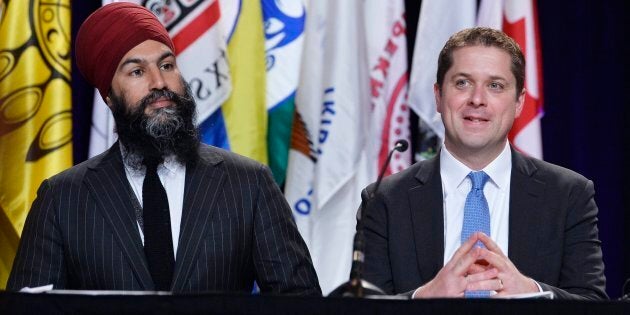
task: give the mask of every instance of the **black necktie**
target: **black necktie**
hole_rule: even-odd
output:
[[[174,266],[174,256],[170,220],[168,200],[165,190],[161,183],[157,173],[157,167],[160,161],[156,160],[145,160],[146,169],[146,173],[143,185],[144,250],[149,266],[149,270],[155,285],[155,290],[166,291],[170,290]]]

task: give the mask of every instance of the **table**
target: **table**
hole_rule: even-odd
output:
[[[630,301],[606,301],[594,302],[551,300],[448,299],[400,300],[315,297],[303,297],[212,293],[200,294],[154,295],[98,295],[58,294],[35,294],[8,292],[0,292],[0,314],[53,314],[64,313],[87,314],[267,314],[390,314],[398,315],[405,314],[551,314],[630,314]]]

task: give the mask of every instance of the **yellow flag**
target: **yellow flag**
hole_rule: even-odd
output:
[[[71,15],[70,0],[47,1],[43,0],[9,0],[0,2],[0,288],[5,288],[26,216],[35,197],[37,189],[43,180],[63,170],[72,166],[71,71]]]
[[[265,67],[265,49],[262,11],[260,1],[249,0],[241,2],[240,15],[228,47],[228,56],[232,81],[232,94],[222,108],[224,115],[231,151],[250,157],[266,164],[268,160],[267,153],[267,117],[265,81],[266,72]]]

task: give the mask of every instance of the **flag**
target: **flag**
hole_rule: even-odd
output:
[[[402,1],[316,1],[308,2],[301,73],[296,98],[296,111],[293,127],[285,191],[285,195],[292,209],[299,229],[309,248],[323,293],[327,294],[349,278],[352,250],[352,239],[355,231],[357,210],[360,203],[360,191],[376,178],[383,156],[398,138],[408,138],[408,109],[405,103],[407,84],[406,69],[406,28]],[[392,173],[409,165],[410,155],[399,154],[388,171]]]
[[[410,78],[409,104],[414,111],[421,119],[421,131],[430,135],[434,134],[441,139],[444,139],[444,127],[436,107],[433,86],[436,81],[438,55],[447,40],[453,33],[475,25],[476,7],[476,0],[459,0],[455,6],[451,1],[433,0],[422,1],[414,49],[414,53]],[[430,145],[425,149],[425,144],[421,144],[421,158],[429,157],[437,152],[434,146]]]
[[[225,134],[222,147],[237,153],[257,160],[263,163],[267,164],[267,113],[265,89],[265,46],[263,24],[263,16],[260,1],[221,1],[226,14],[222,16],[222,23],[228,36],[227,54],[231,76],[232,92],[226,102],[205,122],[201,124],[202,133],[204,142],[212,144],[205,140],[209,137],[213,138]],[[224,125],[224,128],[207,128],[213,125],[218,126]]]
[[[72,124],[71,101],[71,43],[71,6],[69,0],[60,0],[55,2],[21,1],[5,1],[0,4],[0,277],[0,288],[4,288],[9,275],[26,216],[36,195],[37,189],[43,180],[63,170],[72,166]]]
[[[477,24],[502,30],[519,44],[526,60],[525,88],[526,92],[524,105],[520,116],[516,119],[508,136],[512,145],[522,152],[530,156],[542,159],[542,141],[540,120],[543,114],[542,79],[542,62],[537,17],[536,2],[532,0],[481,0]]]
[[[410,141],[408,94],[408,78],[406,26],[404,1],[392,1],[368,0],[365,5],[366,34],[370,34],[366,37],[370,88],[369,129],[371,133],[367,140],[368,159],[369,165],[368,172],[370,180],[375,180],[381,167],[385,162],[389,152],[393,149],[398,140]],[[402,170],[411,165],[411,149],[404,152],[395,152],[390,164],[383,175],[386,176]]]
[[[308,15],[305,28],[304,48],[299,84],[296,97],[296,107],[285,189],[285,196],[293,210],[298,228],[308,247],[324,294],[328,293],[337,285],[348,279],[349,274],[356,212],[360,199],[359,191],[368,181],[364,171],[367,167],[365,146],[364,131],[367,126],[367,105],[369,101],[369,90],[366,49],[362,5],[355,1],[313,0],[308,3]]]
[[[184,78],[189,84],[197,105],[197,120],[202,123],[208,120],[213,114],[218,113],[221,105],[230,95],[231,87],[230,70],[228,64],[225,33],[220,24],[221,14],[220,4],[218,0],[205,1],[183,0],[168,1],[154,0],[146,1],[128,1],[143,5],[153,12],[166,28],[173,41],[178,62],[178,66]],[[111,112],[101,98],[95,90],[89,157],[97,155],[111,146],[118,139],[114,134],[114,121]],[[204,139],[218,146],[226,146],[218,142],[225,139],[220,138],[214,139]],[[104,5],[114,1],[108,0],[103,0]],[[205,124],[215,128],[218,124]]]
[[[283,186],[286,174],[293,117],[295,109],[295,95],[298,83],[304,35],[304,28],[306,16],[306,9],[302,0],[262,0],[262,6],[264,23],[265,41],[266,83],[266,101],[268,113],[268,132],[267,137],[268,159],[269,165],[277,183]]]

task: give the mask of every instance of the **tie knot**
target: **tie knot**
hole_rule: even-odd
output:
[[[484,171],[480,171],[476,172],[471,172],[467,175],[469,176],[472,182],[472,188],[475,189],[479,190],[483,190],[484,187],[489,177]]]
[[[143,161],[143,163],[146,167],[147,168],[147,172],[157,172],[157,168],[158,166],[162,161],[162,159],[152,158],[145,158]]]

